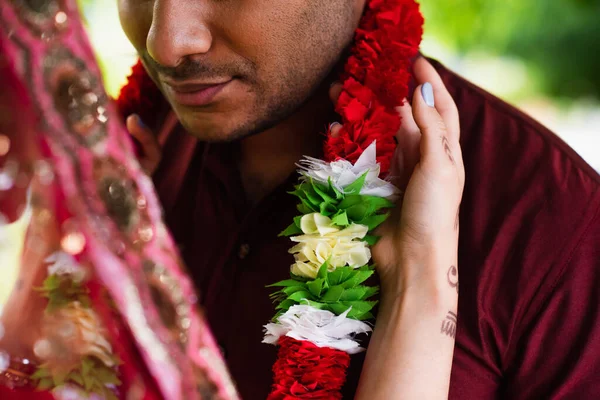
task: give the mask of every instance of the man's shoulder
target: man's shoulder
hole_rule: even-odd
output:
[[[523,275],[529,270],[540,279],[553,266],[575,248],[583,231],[594,219],[600,204],[600,175],[556,135],[529,116],[433,61],[458,106],[461,123],[461,143],[466,173],[466,182],[461,213],[461,243],[469,247],[472,257],[477,251],[484,261],[511,264]]]
[[[518,167],[520,162],[545,163],[548,170],[553,166],[554,172],[576,173],[581,175],[582,183],[593,190],[600,187],[600,175],[571,148],[555,134],[528,115],[450,70],[435,60],[430,60],[442,78],[453,97],[459,110],[461,122],[461,147],[468,158],[473,154],[484,155],[493,163],[490,167],[501,166],[505,168]],[[539,172],[544,173],[543,164]],[[557,164],[546,165],[551,161]]]

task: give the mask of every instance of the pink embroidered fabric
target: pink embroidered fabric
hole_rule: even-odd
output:
[[[116,349],[125,354],[123,369],[128,369],[127,359],[140,358],[140,364],[152,378],[162,398],[177,400],[207,398],[234,399],[238,397],[211,334],[199,311],[193,286],[187,276],[173,241],[161,219],[161,208],[150,179],[140,169],[132,146],[113,105],[103,89],[100,73],[85,35],[75,0],[1,0],[0,5],[0,72],[3,82],[0,98],[0,132],[10,140],[10,151],[1,158],[3,168],[0,177],[0,210],[10,222],[22,214],[28,191],[35,221],[40,210],[53,212],[52,225],[46,232],[30,228],[27,233],[28,241],[37,232],[42,243],[57,243],[90,268],[93,275],[91,295],[104,309],[99,312]],[[39,314],[39,301],[31,300],[36,293],[30,289],[26,297],[12,296],[9,303],[21,307],[27,304]],[[0,344],[0,350],[11,332],[10,321],[5,320],[6,336]],[[30,276],[42,274],[43,268],[37,268]],[[40,279],[33,279],[24,285],[34,286]],[[134,345],[130,348],[123,343],[128,337]],[[24,256],[31,250],[26,239]],[[130,388],[136,385],[125,380],[123,385]],[[27,265],[43,265],[38,260]],[[122,390],[119,397],[126,398]]]

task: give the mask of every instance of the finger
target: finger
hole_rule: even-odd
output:
[[[338,137],[340,132],[342,128],[342,126],[341,124],[337,122],[333,122],[329,127],[329,133],[331,136],[332,137]]]
[[[138,115],[132,114],[126,119],[126,125],[129,132],[141,145],[144,157],[151,160],[156,160],[160,159],[161,153],[160,145],[152,131],[147,127],[143,123]]]
[[[443,119],[447,128],[448,134],[448,139],[452,142],[458,142],[460,138],[460,126],[458,110],[455,103],[440,76],[432,65],[423,57],[419,57],[414,64],[413,71],[416,79],[419,84],[423,84],[429,82],[433,87],[435,95],[435,107]]]
[[[342,85],[341,83],[336,81],[331,84],[329,91],[329,95],[332,102],[333,102],[335,106],[337,102],[340,95],[342,91]]]
[[[450,162],[454,165],[456,162],[449,142],[447,127],[444,120],[435,107],[436,100],[433,87],[430,83],[426,83],[417,87],[413,101],[413,113],[416,123],[420,130],[422,135],[421,139],[420,154],[422,163],[438,166],[441,164]]]

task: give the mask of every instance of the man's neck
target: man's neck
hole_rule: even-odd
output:
[[[333,107],[328,97],[327,89],[323,87],[318,90],[309,101],[290,117],[276,126],[259,134],[244,139],[241,143],[241,155],[239,163],[239,167],[245,191],[250,202],[256,203],[271,192],[280,184],[285,181],[296,168],[296,163],[305,155],[321,157],[323,137],[320,135],[325,132],[326,126],[332,121]]]

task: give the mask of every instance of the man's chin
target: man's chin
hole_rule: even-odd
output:
[[[178,117],[186,132],[202,141],[209,142],[229,142],[241,139],[254,133],[242,123],[236,123],[236,117],[214,113],[189,112],[185,111],[183,112],[177,112]]]

